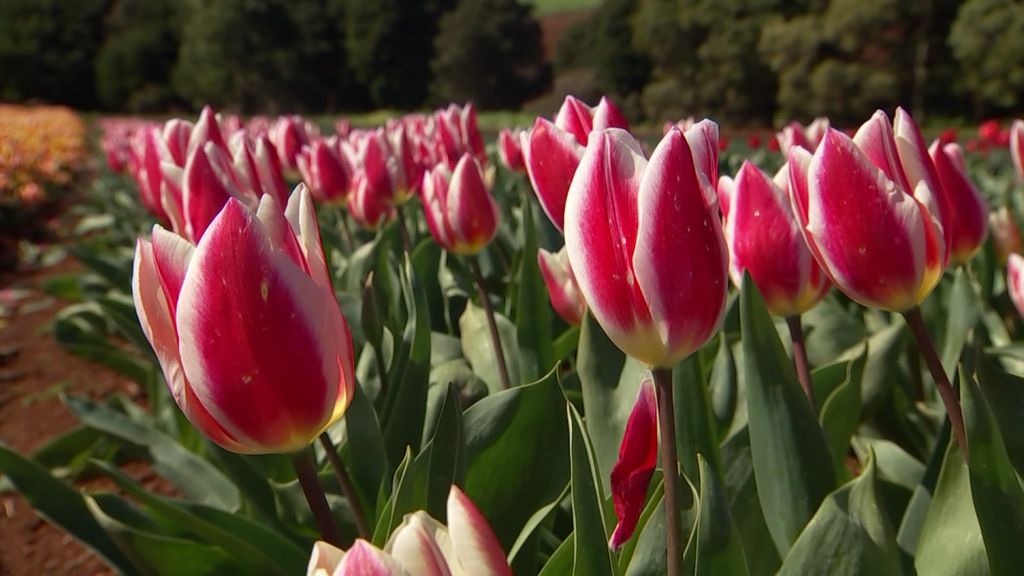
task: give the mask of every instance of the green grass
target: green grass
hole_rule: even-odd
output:
[[[542,16],[555,13],[592,8],[598,5],[601,0],[525,0],[526,2],[535,6],[535,16]]]

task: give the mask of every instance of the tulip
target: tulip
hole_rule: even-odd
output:
[[[614,343],[628,354],[654,367],[670,367],[703,345],[717,329],[724,311],[727,286],[727,249],[718,216],[717,199],[712,182],[717,181],[717,126],[705,120],[684,134],[674,129],[659,143],[648,164],[637,141],[628,132],[614,128],[593,134],[569,192],[565,213],[566,251],[580,288],[594,316]]]
[[[511,571],[503,551],[486,519],[464,493],[456,486],[451,486],[447,503],[448,528],[421,511],[406,515],[402,523],[391,536],[383,550],[377,548],[363,540],[358,540],[349,551],[345,552],[321,542],[315,544],[307,569],[307,576],[333,575],[338,576],[375,575],[456,576],[511,576]]]
[[[171,119],[165,123],[162,134],[163,139],[166,144],[170,158],[178,167],[183,167],[187,159],[189,143],[193,126],[190,122],[179,119]]]
[[[184,221],[184,236],[193,243],[197,243],[207,228],[230,198],[240,199],[251,208],[256,203],[254,194],[248,191],[241,186],[229,156],[211,141],[190,155],[182,176],[182,210]]]
[[[773,180],[751,163],[745,161],[734,181],[725,176],[719,180],[719,192],[724,214],[725,235],[729,249],[730,276],[737,287],[741,285],[744,272],[748,270],[765,298],[769,311],[778,316],[787,317],[802,314],[816,305],[825,295],[830,287],[828,280],[812,256],[803,238],[788,197],[788,167],[784,166]]]
[[[350,190],[350,173],[337,148],[327,140],[317,139],[309,146],[303,149],[302,153],[296,159],[298,167],[304,181],[318,202],[326,204],[334,204],[347,201]]]
[[[451,253],[464,255],[477,254],[496,236],[500,216],[497,204],[488,190],[481,167],[471,155],[465,153],[449,176],[445,165],[441,164],[427,175],[422,193],[424,212],[429,229],[436,242]]]
[[[283,176],[282,169],[275,149],[266,136],[257,138],[254,142],[247,137],[244,132],[236,132],[231,139],[231,146],[235,173],[243,190],[258,198],[264,194],[270,194],[280,204],[286,204],[289,192]]]
[[[552,253],[544,249],[538,249],[538,263],[541,274],[547,288],[552,305],[561,318],[571,325],[580,326],[587,309],[586,302],[580,291],[575,277],[569,263],[567,252],[564,247],[558,253]]]
[[[1009,255],[1007,263],[1007,290],[1011,300],[1020,315],[1024,316],[1024,258],[1020,254],[1014,253]]]
[[[319,135],[314,126],[296,115],[280,117],[271,128],[268,135],[278,153],[281,165],[288,170],[297,170],[296,158],[304,147],[310,144],[311,137]]]
[[[788,156],[790,150],[795,147],[799,147],[813,153],[819,145],[830,125],[828,118],[821,117],[816,119],[806,127],[795,121],[791,122],[775,136],[780,149],[784,155]]]
[[[885,114],[880,111],[859,129],[853,140],[831,128],[813,156],[799,148],[790,152],[791,199],[811,251],[832,282],[849,297],[864,305],[899,312],[914,308],[926,298],[939,281],[946,261],[946,242],[940,217],[938,196],[943,194],[937,179],[930,176],[926,167],[934,171],[930,157],[901,130],[899,145]]]
[[[376,230],[395,217],[396,209],[385,199],[378,198],[364,173],[360,172],[354,177],[352,193],[348,198],[347,205],[349,212],[358,225],[369,230]]]
[[[211,143],[225,152],[228,152],[228,147],[223,135],[215,112],[211,107],[205,106],[201,112],[200,117],[196,124],[190,130],[186,155],[186,159],[200,149],[205,147],[207,143]]]
[[[401,161],[397,158],[383,129],[371,131],[362,142],[359,153],[362,165],[362,171],[365,175],[367,185],[379,200],[396,206],[405,203],[409,198],[409,188]]]
[[[1009,138],[1009,147],[1013,164],[1016,170],[1018,181],[1024,181],[1024,120],[1018,119],[1013,121],[1010,129]]]
[[[989,215],[989,221],[997,256],[1001,263],[1006,263],[1010,254],[1019,253],[1024,249],[1021,239],[1021,235],[1013,216],[1007,206],[1002,206]]]
[[[949,210],[949,227],[946,232],[951,236],[951,245],[950,264],[961,264],[967,262],[983,245],[987,233],[989,208],[987,203],[968,176],[961,147],[954,143],[944,143],[937,141],[930,147],[929,152],[937,171]]]
[[[521,134],[524,132],[520,130],[513,131],[503,127],[499,133],[498,140],[498,155],[501,162],[509,171],[521,171],[525,170],[521,140]]]
[[[341,417],[352,398],[354,382],[352,339],[331,287],[309,191],[301,187],[292,196],[284,212],[271,196],[264,196],[254,212],[233,198],[228,200],[196,245],[156,225],[151,240],[138,240],[133,271],[133,296],[143,331],[155,351],[172,395],[188,419],[211,440],[228,450],[240,453],[284,453],[300,450]]]
[[[618,521],[608,544],[612,550],[617,550],[632,537],[643,509],[647,490],[657,462],[658,437],[657,428],[657,406],[653,382],[648,376],[641,384],[637,399],[627,422],[617,461],[611,473],[611,486],[614,510]]]
[[[564,229],[566,199],[570,185],[584,152],[591,131],[612,128],[629,129],[626,120],[610,100],[604,97],[596,108],[591,108],[572,96],[568,96],[558,114],[554,123],[542,118],[537,119],[523,148],[524,163],[534,190],[545,212],[553,224],[560,230]]]

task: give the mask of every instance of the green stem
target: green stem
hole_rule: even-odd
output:
[[[399,205],[396,207],[397,219],[397,223],[400,230],[404,251],[408,254],[412,255],[411,241],[409,233],[407,228],[403,205]]]
[[[352,483],[335,446],[326,431],[325,432],[320,435],[320,440],[328,459],[337,479],[342,492],[350,505],[358,532],[363,539],[368,540],[372,539],[372,533],[364,510]]]
[[[351,230],[348,221],[348,216],[345,210],[339,209],[338,212],[338,220],[342,235],[342,239],[348,254],[352,254],[355,249],[355,244]]]
[[[468,257],[467,262],[479,295],[487,319],[490,335],[498,364],[500,378],[503,389],[509,389],[511,385],[504,352],[490,299],[484,284],[482,274],[475,258]]]
[[[808,360],[804,340],[804,334],[802,329],[801,318],[799,315],[786,316],[786,320],[789,330],[792,343],[793,360],[799,381],[812,408],[816,413],[817,410]]]
[[[918,347],[933,378],[948,415],[954,436],[966,462],[969,455],[967,442],[961,408],[956,394],[945,371],[926,327],[919,307],[915,307],[903,314],[917,342]]]
[[[306,499],[312,513],[317,524],[323,540],[337,547],[342,547],[343,543],[339,529],[331,512],[325,495],[318,479],[311,447],[291,454],[291,460]]]
[[[676,443],[674,407],[673,400],[673,381],[671,368],[654,368],[653,373],[657,399],[661,455],[664,485],[664,503],[666,527],[667,562],[667,576],[681,576],[680,564],[682,557],[682,539],[681,535],[678,492],[679,488],[679,471]]]

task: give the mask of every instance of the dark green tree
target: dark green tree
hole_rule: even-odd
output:
[[[11,101],[38,100],[69,105],[81,108],[90,108],[96,105],[93,60],[101,40],[103,16],[109,0],[2,0],[0,4],[0,99]]]
[[[435,77],[434,92],[441,101],[473,101],[482,109],[518,108],[525,102],[543,93],[550,88],[551,78],[550,66],[544,59],[540,27],[531,14],[531,9],[516,0],[462,0],[454,10],[442,18],[436,44],[436,55],[433,65]]]
[[[1024,87],[1024,4],[1013,0],[967,0],[960,8],[949,37],[949,44],[961,68],[963,86],[974,103],[976,115],[1009,110],[1019,105],[1021,101],[1020,95]]]

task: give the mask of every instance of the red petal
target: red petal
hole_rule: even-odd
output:
[[[627,423],[618,458],[611,474],[611,488],[614,508],[618,521],[608,545],[615,551],[631,538],[644,507],[648,487],[658,459],[657,405],[652,378],[648,375],[641,384],[638,396]]]
[[[545,212],[553,224],[561,231],[564,227],[564,213],[569,188],[584,152],[584,147],[577,142],[571,133],[560,129],[546,119],[538,118],[529,136],[528,144],[524,148],[524,159],[529,177],[534,190]]]

